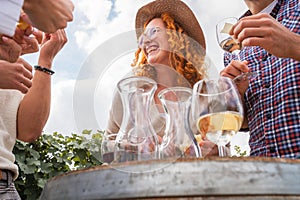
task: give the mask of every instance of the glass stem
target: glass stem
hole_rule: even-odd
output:
[[[239,53],[240,53],[240,50],[236,50],[231,53],[236,56],[237,59],[235,60],[241,61]]]
[[[221,145],[218,145],[219,158],[220,157],[225,157],[225,147]]]

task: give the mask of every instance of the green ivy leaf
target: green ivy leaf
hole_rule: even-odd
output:
[[[16,142],[13,152],[15,155],[16,163],[19,167],[19,177],[15,181],[15,185],[22,199],[37,199],[39,196],[46,182],[51,178],[60,174],[71,171],[103,164],[100,162],[100,149],[102,137],[104,131],[97,131],[96,133],[92,134],[91,130],[84,130],[81,135],[72,133],[71,136],[65,136],[56,132],[49,134],[43,134],[38,140],[33,143],[26,143],[19,141]]]

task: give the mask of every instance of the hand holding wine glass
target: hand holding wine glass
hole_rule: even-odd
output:
[[[243,106],[237,90],[235,85],[231,79],[227,77],[221,77],[216,80],[202,80],[196,83],[193,88],[192,101],[192,108],[191,110],[193,121],[197,126],[198,131],[201,135],[203,139],[207,138],[207,139],[216,144],[217,144],[219,152],[219,156],[224,157],[224,149],[225,145],[229,143],[233,135],[235,135],[239,130],[242,124],[243,118]]]
[[[225,51],[233,54],[236,55],[238,60],[240,60],[239,54],[242,48],[242,44],[230,35],[229,33],[231,29],[238,21],[238,19],[234,17],[229,17],[220,21],[216,26],[216,31],[218,43],[221,48]],[[243,80],[252,79],[256,77],[258,75],[257,72],[246,72],[234,78],[234,81],[237,82]]]

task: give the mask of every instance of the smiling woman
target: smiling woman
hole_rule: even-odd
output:
[[[165,125],[164,113],[157,95],[163,88],[179,86],[192,87],[197,81],[201,80],[207,76],[207,69],[205,64],[205,59],[206,53],[205,49],[206,45],[203,33],[198,21],[190,8],[180,0],[156,0],[140,8],[137,13],[136,18],[136,34],[138,41],[138,47],[135,53],[135,58],[132,64],[133,70],[133,75],[150,77],[156,81],[157,85],[153,100],[150,107],[151,122],[156,134],[161,137],[164,135]],[[108,125],[106,131],[107,134],[118,133],[120,129],[123,118],[123,107],[120,96],[117,92],[114,97],[109,117]]]

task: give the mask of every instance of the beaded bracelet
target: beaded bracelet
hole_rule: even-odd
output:
[[[34,68],[36,70],[38,70],[46,73],[50,75],[53,75],[55,72],[47,68],[41,67],[43,66],[35,65]]]

